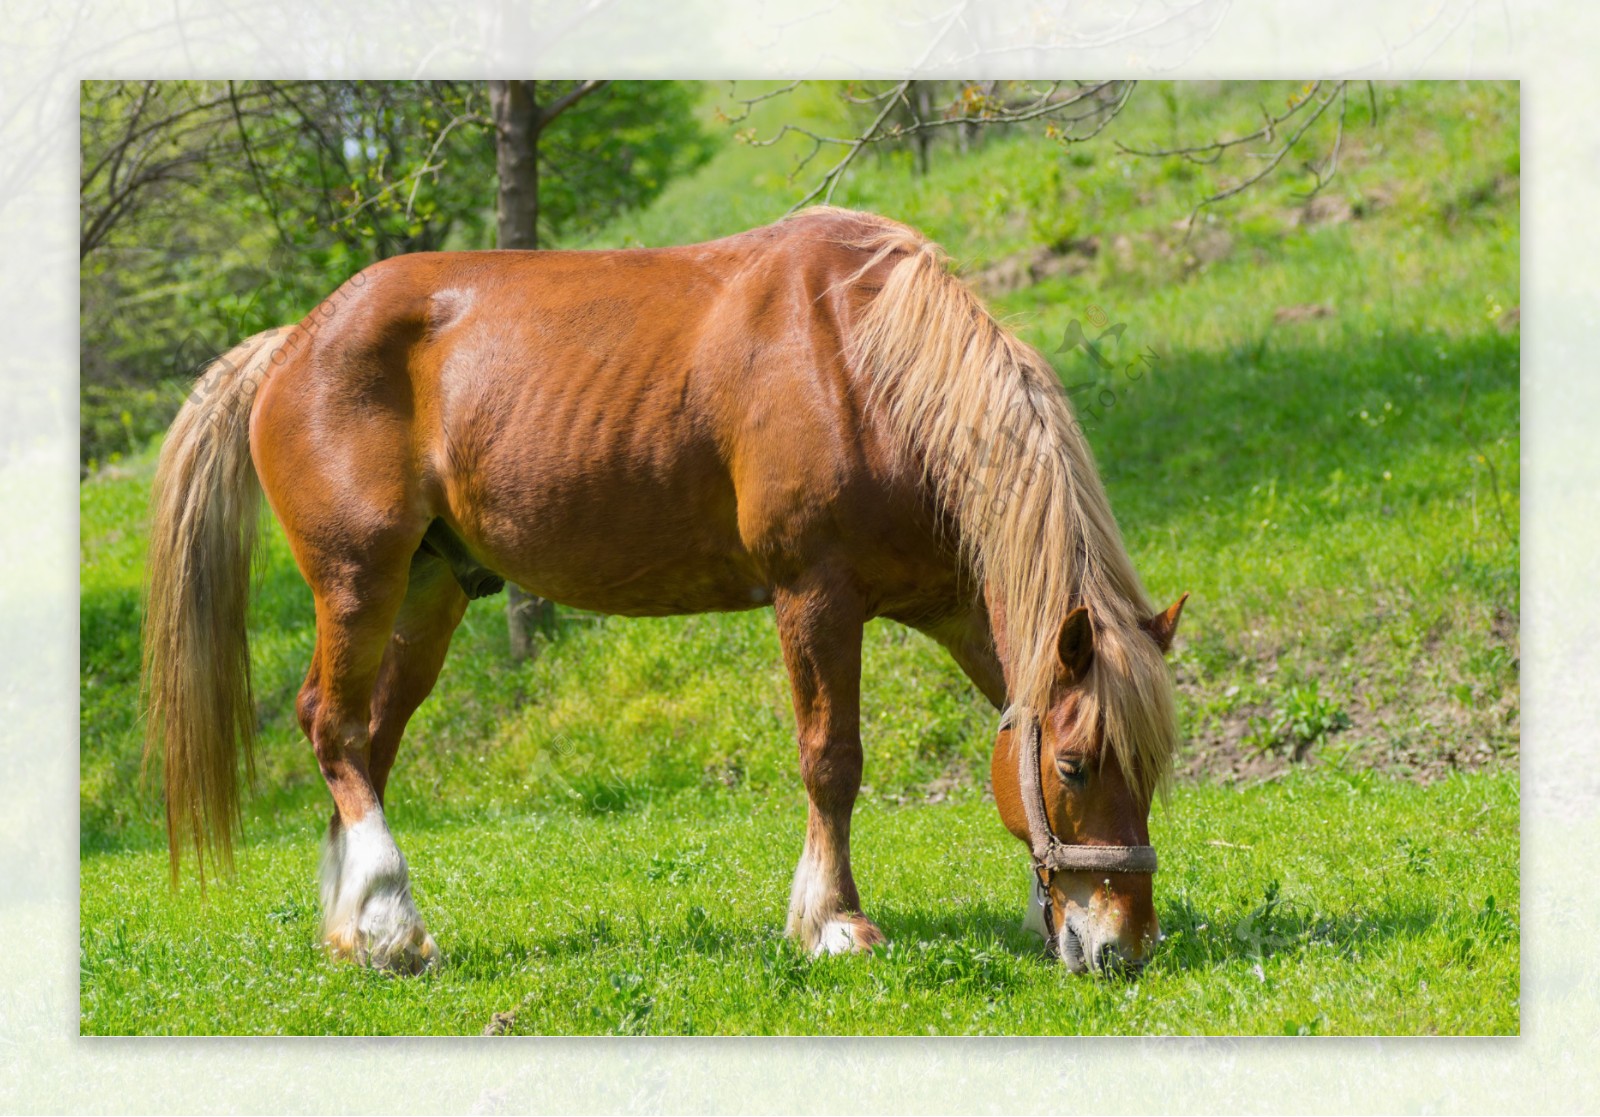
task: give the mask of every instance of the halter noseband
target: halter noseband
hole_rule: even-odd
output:
[[[1057,871],[1143,873],[1154,874],[1157,870],[1157,856],[1153,846],[1071,845],[1061,842],[1050,828],[1043,791],[1041,771],[1042,735],[1039,720],[1012,704],[1002,714],[999,731],[1011,730],[1020,717],[1023,738],[1019,748],[1019,788],[1028,828],[1030,848],[1035,871],[1042,879],[1041,902],[1047,934],[1047,944],[1053,951],[1057,945],[1053,908],[1049,893],[1049,875]]]

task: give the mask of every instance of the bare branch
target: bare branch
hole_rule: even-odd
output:
[[[1311,190],[1304,194],[1308,199],[1316,195],[1337,173],[1338,163],[1346,121],[1348,87],[1342,84],[1337,94],[1340,101],[1340,110],[1332,148],[1327,164],[1326,171],[1320,170],[1309,160],[1304,165],[1305,169],[1315,177],[1315,182]]]
[[[1319,82],[1309,83],[1298,100],[1292,102],[1285,112],[1275,117],[1270,115],[1262,105],[1262,112],[1267,122],[1259,129],[1244,136],[1194,146],[1157,149],[1137,149],[1118,142],[1117,147],[1127,153],[1146,157],[1201,156],[1207,153],[1213,153],[1210,159],[1196,158],[1191,161],[1213,163],[1220,154],[1228,149],[1261,140],[1272,142],[1277,126],[1290,119],[1302,110],[1316,95],[1323,83]]]
[[[878,109],[869,122],[857,134],[829,135],[799,124],[785,123],[764,138],[751,129],[738,137],[753,147],[772,147],[795,135],[809,142],[789,174],[791,183],[827,148],[840,148],[839,157],[791,209],[790,213],[817,200],[830,201],[850,166],[868,146],[926,137],[955,127],[974,128],[1024,124],[1045,119],[1052,124],[1046,135],[1065,143],[1081,142],[1099,134],[1125,107],[1135,84],[1127,81],[1073,82],[1069,90],[1065,81],[1054,81],[1041,86],[1013,83],[1023,96],[1008,98],[995,92],[1000,83],[963,83],[947,103],[935,110],[922,90],[915,99],[910,94],[914,79],[905,79],[866,94],[853,87],[840,95],[848,103]],[[801,82],[793,83],[749,97],[733,97],[743,110],[722,118],[731,125],[747,120],[756,105],[793,91]],[[900,108],[909,112],[909,120],[891,120]],[[1093,121],[1087,132],[1077,133],[1072,126]]]
[[[448,135],[459,125],[473,123],[492,127],[493,121],[480,113],[465,113],[454,116],[448,124],[441,130],[423,159],[419,168],[410,175],[412,185],[406,201],[405,216],[409,220],[412,215],[417,190],[424,174],[435,172],[443,168],[443,164],[434,164],[433,160]]]
[[[83,114],[84,168],[80,175],[80,260],[105,243],[114,226],[136,205],[135,195],[165,182],[182,181],[196,164],[235,157],[240,151],[238,142],[248,143],[243,120],[268,114],[273,99],[265,89],[236,87],[233,83],[151,82],[137,83],[91,83],[86,87]],[[243,151],[253,173],[260,174],[252,151]],[[114,109],[124,96],[131,99],[125,112]]]
[[[822,181],[790,209],[791,213],[805,206],[821,195],[825,203],[831,201],[834,190],[844,172],[866,144],[871,142],[910,84],[910,79],[899,82],[892,97],[887,98],[883,108],[864,132],[849,144],[843,156],[824,176]]]
[[[292,248],[292,243],[284,228],[276,199],[266,186],[265,179],[250,143],[237,94],[236,83],[231,78],[227,84],[232,113],[244,156],[260,196],[266,205],[281,243],[287,248]]]
[[[1263,124],[1255,130],[1240,136],[1214,140],[1209,143],[1161,148],[1137,148],[1118,142],[1117,147],[1128,154],[1156,158],[1181,158],[1189,162],[1208,166],[1218,164],[1224,155],[1257,143],[1278,144],[1281,131],[1292,125],[1293,131],[1276,147],[1268,151],[1244,151],[1245,157],[1265,160],[1260,168],[1231,185],[1206,196],[1196,203],[1185,222],[1185,241],[1191,235],[1198,218],[1206,208],[1240,194],[1271,175],[1336,100],[1340,105],[1338,120],[1329,153],[1321,168],[1309,160],[1302,165],[1314,178],[1313,187],[1302,195],[1308,199],[1321,191],[1336,175],[1341,151],[1348,104],[1348,81],[1338,81],[1324,94],[1326,82],[1317,81],[1307,83],[1284,111],[1276,114],[1261,106]]]
[[[540,111],[540,125],[541,129],[585,97],[609,84],[609,80],[586,80]]]
[[[1237,195],[1269,176],[1281,163],[1285,157],[1335,100],[1340,98],[1348,83],[1340,82],[1334,91],[1317,104],[1288,140],[1274,152],[1268,153],[1264,156],[1268,161],[1259,171],[1239,181],[1232,186],[1212,194],[1199,201],[1188,216],[1185,239],[1191,234],[1200,213],[1207,207]],[[1312,193],[1320,189],[1325,183],[1321,178]]]
[[[729,82],[729,97],[745,107],[735,116],[729,116],[718,109],[718,115],[722,122],[731,125],[741,123],[748,118],[756,105],[788,94],[804,84],[803,79],[798,79],[780,88],[746,98],[732,96],[736,82]]]

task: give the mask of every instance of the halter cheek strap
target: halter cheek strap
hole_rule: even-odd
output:
[[[1042,885],[1040,892],[1048,943],[1053,949],[1056,936],[1053,910],[1049,895],[1049,874],[1060,871],[1142,873],[1155,874],[1158,862],[1153,846],[1070,845],[1060,841],[1049,826],[1042,784],[1041,767],[1042,737],[1039,720],[1013,705],[1004,710],[999,730],[1015,729],[1020,720],[1022,732],[1019,747],[1019,790],[1028,827],[1030,849],[1035,870],[1040,876]]]

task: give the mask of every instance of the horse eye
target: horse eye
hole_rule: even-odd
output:
[[[1082,761],[1075,758],[1065,757],[1057,757],[1056,762],[1057,771],[1063,780],[1074,785],[1081,785],[1087,782],[1087,772]]]

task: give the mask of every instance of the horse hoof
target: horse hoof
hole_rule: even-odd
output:
[[[436,966],[441,956],[432,936],[419,929],[416,938],[400,943],[374,943],[369,936],[361,936],[361,941],[352,941],[351,935],[330,934],[324,943],[330,956],[337,961],[349,962],[368,968],[401,976],[417,976]]]
[[[812,951],[813,956],[832,955],[848,953],[866,953],[888,942],[879,928],[863,915],[837,917],[826,922],[822,927]]]
[[[436,943],[420,922],[382,928],[345,927],[326,934],[325,945],[331,957],[383,972],[404,976],[418,976],[439,963],[441,955]]]
[[[440,959],[440,953],[431,935],[418,928],[420,938],[382,952],[370,952],[365,964],[375,969],[403,976],[417,976],[436,966]]]

